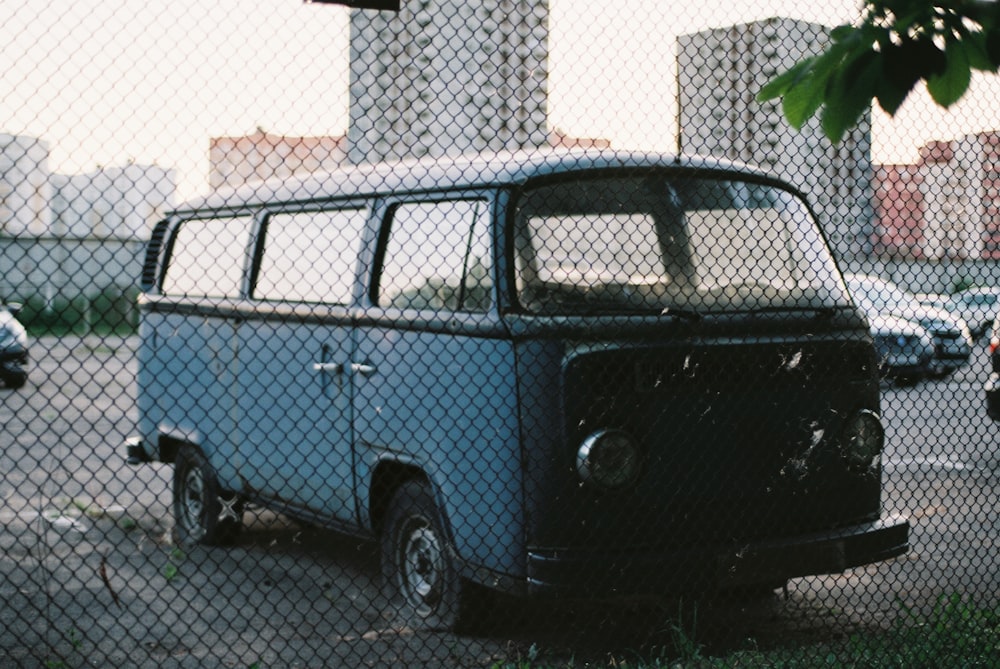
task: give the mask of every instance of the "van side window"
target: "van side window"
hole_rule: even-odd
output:
[[[195,297],[235,298],[240,296],[244,267],[244,261],[254,220],[250,215],[229,217],[187,220],[182,222],[175,233],[171,254],[162,285],[162,292],[167,295]]]
[[[348,304],[351,300],[362,233],[368,214],[367,209],[349,209],[275,214],[268,218],[262,255],[254,295],[256,299],[336,304]]]
[[[492,301],[491,261],[487,202],[482,200],[405,203],[398,205],[393,212],[382,268],[377,303],[381,306],[417,309],[487,311]]]

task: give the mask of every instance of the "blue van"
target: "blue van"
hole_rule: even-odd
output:
[[[253,502],[300,519],[378,540],[387,588],[426,627],[452,628],[462,620],[474,584],[521,595],[607,596],[780,584],[793,577],[837,572],[900,555],[908,549],[908,521],[882,513],[878,364],[866,320],[853,303],[809,207],[792,187],[754,168],[706,160],[610,151],[554,151],[378,165],[209,196],[179,209],[155,226],[142,278],[139,370],[140,433],[126,444],[129,462],[174,462],[175,533],[181,542],[225,543],[239,532],[245,504]]]

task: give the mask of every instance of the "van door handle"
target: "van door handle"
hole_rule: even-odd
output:
[[[341,374],[343,371],[343,366],[341,363],[327,362],[325,363],[313,363],[312,370],[316,372],[334,374]]]
[[[372,376],[377,370],[376,366],[366,363],[351,363],[350,367],[352,372],[365,376]]]

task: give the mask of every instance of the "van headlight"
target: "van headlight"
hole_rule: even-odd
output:
[[[619,429],[602,429],[591,434],[584,439],[577,453],[576,463],[578,473],[583,482],[608,490],[619,489],[632,483],[638,478],[641,467],[641,452],[638,445],[628,433]]]
[[[842,455],[848,466],[852,471],[863,472],[869,470],[881,454],[884,444],[884,430],[878,415],[869,410],[862,410],[853,416],[846,424],[841,438],[841,449]]]

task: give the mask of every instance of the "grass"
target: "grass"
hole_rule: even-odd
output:
[[[169,553],[168,562],[164,565],[162,573],[168,583],[172,581],[179,576],[179,566],[186,558],[186,554],[178,547],[173,547]]]
[[[960,595],[940,598],[930,614],[920,614],[901,605],[901,612],[892,628],[886,631],[857,634],[845,640],[804,647],[779,648],[771,650],[742,650],[718,657],[706,656],[696,638],[696,627],[672,626],[673,648],[650,652],[644,658],[634,654],[632,658],[609,658],[598,663],[560,659],[546,660],[545,653],[533,646],[526,656],[507,663],[496,663],[491,669],[576,669],[604,667],[619,669],[795,669],[847,668],[862,669],[904,669],[971,668],[1000,669],[1000,609],[981,609]]]

